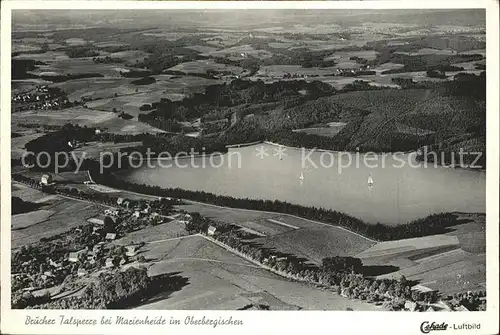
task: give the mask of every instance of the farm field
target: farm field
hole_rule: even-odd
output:
[[[17,196],[24,200],[39,203],[44,205],[38,210],[24,214],[15,215],[12,217],[13,223],[11,242],[11,248],[16,249],[28,244],[40,241],[41,238],[47,238],[54,235],[62,233],[72,228],[80,225],[87,224],[87,219],[95,216],[103,210],[102,206],[52,195],[46,195],[41,192],[18,184],[14,184],[12,196]]]
[[[293,74],[308,76],[314,76],[316,75],[321,76],[332,75],[337,67],[315,68],[304,68],[299,65],[271,65],[269,66],[261,66],[259,70],[256,75],[258,77],[267,77],[271,78],[276,77],[282,78],[284,74],[288,73]]]
[[[186,46],[186,48],[191,49],[197,51],[201,53],[210,53],[218,50],[218,48],[210,46],[202,45],[189,45],[191,46]]]
[[[305,258],[319,265],[322,258],[334,255],[348,255],[352,256],[370,247],[375,243],[365,238],[343,229],[331,226],[318,224],[312,221],[285,215],[224,208],[219,208],[201,204],[190,204],[177,207],[187,211],[198,212],[202,215],[217,221],[225,222],[253,230],[268,236],[252,239],[251,241],[280,252]]]
[[[89,142],[85,145],[80,147],[72,151],[77,155],[80,156],[85,152],[85,158],[99,158],[101,153],[116,153],[125,148],[138,146],[142,144],[142,142],[125,142],[121,143],[107,142]]]
[[[115,113],[79,107],[74,107],[62,110],[42,111],[30,111],[13,114],[12,123],[21,123],[25,124],[32,123],[37,123],[43,125],[63,125],[67,123],[77,124],[81,126],[96,127],[106,128],[111,132],[115,132],[123,134],[138,134],[146,132],[153,133],[161,133],[163,131],[136,120],[124,120],[120,118]]]
[[[267,213],[256,211],[247,211],[229,208],[224,208],[207,205],[199,203],[191,203],[187,202],[190,204],[175,206],[178,208],[185,211],[190,212],[199,212],[203,216],[210,218],[216,221],[226,222],[230,224],[233,223],[245,221],[251,221],[275,217],[277,215],[272,213]]]
[[[228,72],[237,75],[242,75],[245,71],[243,68],[235,66],[217,63],[212,60],[198,60],[179,64],[175,66],[168,69],[168,71],[178,71],[182,72],[186,74],[205,74],[209,71],[222,72]]]
[[[304,133],[317,135],[321,136],[332,137],[339,133],[343,127],[344,126],[339,126],[335,127],[315,127],[300,129],[296,129],[292,131],[297,132],[302,132]]]
[[[257,238],[251,241],[260,244],[265,247],[284,253],[306,258],[316,264],[321,264],[321,260],[326,257],[337,256],[353,256],[375,244],[362,237],[341,229],[334,227],[328,227],[309,228],[303,228],[264,238]]]
[[[127,63],[134,63],[140,61],[142,61],[149,56],[150,56],[150,53],[138,50],[126,50],[128,51],[123,51],[109,54],[108,56],[114,59],[120,59],[126,62]]]
[[[151,242],[164,240],[168,239],[175,238],[187,235],[187,234],[184,228],[184,224],[180,223],[176,220],[172,220],[158,225],[149,227],[136,231],[129,233],[125,236],[115,241],[113,241],[113,245],[127,245],[142,242],[150,243]],[[153,243],[152,246],[157,243]]]
[[[49,64],[47,65],[40,65],[31,73],[39,75],[48,74],[46,75],[55,74],[59,75],[72,74],[98,73],[107,77],[121,77],[120,71],[124,68],[122,64],[110,64],[96,63],[90,58],[76,58],[70,59],[61,57],[61,58],[49,63],[47,58],[45,61]],[[52,56],[45,56],[48,58]]]
[[[452,227],[450,232],[440,235],[386,242],[380,242],[355,256],[361,258],[364,264],[369,266],[382,265],[390,265],[400,267],[398,271],[383,275],[380,278],[397,278],[403,275],[409,279],[419,281],[420,284],[447,294],[469,290],[484,289],[482,286],[486,279],[485,243],[486,239],[484,215],[480,214],[463,214],[458,218],[468,222]]]
[[[113,77],[100,77],[96,78],[89,78],[73,80],[55,84],[52,86],[61,88],[67,94],[70,101],[80,101],[84,96],[93,100],[96,99],[109,98],[114,97],[115,94],[119,95],[132,94],[137,93],[130,83],[133,79]]]
[[[153,257],[159,261],[149,268],[150,276],[168,273],[184,278],[186,285],[176,292],[167,292],[153,298],[137,309],[185,309],[198,310],[205,309],[220,310],[224,309],[235,310],[250,304],[268,304],[271,310],[295,310],[299,309],[316,310],[344,310],[349,307],[355,310],[380,310],[376,306],[356,301],[349,300],[334,293],[322,290],[306,285],[289,281],[254,265],[225,250],[213,243],[201,237],[195,236],[156,244],[144,254],[146,258]]]
[[[44,62],[49,64],[54,63],[56,63],[60,61],[69,61],[69,57],[62,51],[48,51],[44,53],[32,54],[21,54],[14,57],[12,58],[15,59],[32,59],[36,61],[39,61]]]
[[[338,62],[349,62],[355,65],[353,66],[355,67],[360,65],[355,62],[355,61],[350,60],[351,57],[358,57],[364,59],[370,60],[374,60],[377,56],[378,54],[379,53],[374,50],[365,50],[361,51],[338,51],[327,57],[325,57],[325,60],[335,60]]]
[[[82,184],[86,181],[90,181],[88,171],[70,171],[68,172],[60,172],[51,174],[54,182],[58,184]],[[44,172],[30,171],[24,171],[23,175],[36,180],[40,180]]]
[[[220,50],[206,52],[202,54],[203,56],[222,57],[234,57],[238,59],[242,59],[249,56],[261,59],[265,59],[271,57],[273,53],[263,50],[255,50],[252,46],[248,45],[240,45],[238,46],[232,47]]]
[[[394,53],[401,54],[412,56],[435,55],[453,55],[457,54],[457,52],[453,50],[449,49],[439,49],[427,48],[423,48],[415,52],[403,52],[397,51]]]

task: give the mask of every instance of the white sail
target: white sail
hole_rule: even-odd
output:
[[[301,171],[299,178],[300,181],[303,181],[304,180],[304,176],[302,172]]]
[[[374,182],[372,177],[371,174],[368,178],[368,185],[370,186],[374,184]]]

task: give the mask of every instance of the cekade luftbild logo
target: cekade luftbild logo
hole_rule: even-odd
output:
[[[477,330],[481,329],[480,324],[481,323],[472,323],[454,324],[450,328],[448,324],[444,322],[440,323],[432,322],[431,324],[429,321],[425,321],[420,325],[420,329],[423,334],[427,334],[431,332],[432,331],[439,331],[446,330],[449,328],[455,330]]]
[[[444,322],[442,323],[438,323],[434,322],[430,323],[428,321],[424,321],[420,326],[420,329],[422,333],[427,334],[431,332],[432,331],[436,331],[447,330],[448,328],[448,324]]]

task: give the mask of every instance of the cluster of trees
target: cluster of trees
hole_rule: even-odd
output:
[[[350,272],[361,273],[363,266],[361,259],[353,257],[335,256],[322,259],[322,267],[334,271],[346,271]]]
[[[11,72],[12,70],[11,76],[12,80],[32,78],[36,76],[35,75],[29,74],[27,73],[36,69],[36,67],[35,60],[29,59],[11,59]]]
[[[66,232],[47,238],[43,238],[38,242],[29,245],[23,246],[12,254],[11,269],[12,273],[18,273],[22,276],[16,276],[13,280],[12,291],[15,292],[27,287],[43,288],[50,287],[61,284],[69,274],[76,273],[78,268],[78,264],[69,264],[67,260],[69,252],[82,249],[86,247],[91,247],[104,239],[104,236],[97,234],[92,234],[92,225],[88,224],[73,228]],[[51,272],[52,276],[42,279],[44,272],[50,270],[49,259],[62,264],[62,268]]]
[[[62,128],[64,126],[60,125],[50,125],[38,123],[19,123],[17,124],[19,127],[26,128],[42,128],[46,130],[52,131],[53,130],[58,130]]]
[[[22,200],[21,198],[17,197],[12,197],[11,200],[11,207],[12,205],[11,214],[13,215],[30,212],[35,210],[39,208],[40,204]]]
[[[486,290],[480,290],[472,292],[471,291],[453,294],[451,297],[447,297],[450,299],[450,304],[455,307],[461,305],[465,307],[469,310],[476,311],[486,311]]]
[[[191,220],[185,222],[185,230],[189,233],[191,234],[196,233],[206,233],[208,228],[210,224],[210,220],[206,219],[206,218],[201,216],[198,212],[188,214],[191,216]]]
[[[138,121],[146,123],[152,126],[163,130],[169,132],[181,132],[182,130],[182,126],[180,123],[173,119],[164,119],[157,117],[151,113],[149,114],[139,114],[138,117]]]
[[[124,271],[108,272],[103,273],[86,288],[81,296],[57,299],[44,304],[34,306],[29,308],[40,309],[125,309],[138,306],[157,294],[168,292],[178,289],[187,284],[187,279],[177,275],[172,275],[166,274],[153,277],[148,276],[146,267],[131,267]]]
[[[195,94],[191,97],[178,101],[172,101],[168,99],[162,99],[160,102],[152,104],[154,111],[146,115],[140,116],[140,120],[155,126],[168,127],[172,127],[172,123],[167,123],[164,125],[159,121],[166,120],[184,121],[202,116],[215,109],[226,108],[243,104],[251,104],[281,101],[291,98],[302,97],[302,94],[298,91],[306,92],[306,99],[314,99],[335,94],[335,89],[330,85],[319,81],[307,82],[303,80],[299,81],[282,81],[266,84],[260,80],[255,82],[238,79],[233,81],[229,84],[213,85],[206,87],[204,94]]]
[[[79,125],[66,124],[54,132],[45,133],[47,134],[30,141],[25,145],[26,150],[32,152],[33,154],[26,157],[26,162],[30,164],[35,163],[37,154],[41,152],[46,152],[48,155],[42,155],[37,163],[42,166],[50,162],[53,167],[56,161],[63,167],[63,157],[58,157],[56,153],[69,152],[73,149],[68,143],[73,141],[88,142],[96,139],[95,128],[80,127]]]
[[[101,63],[107,64],[114,63],[122,63],[123,61],[122,59],[118,58],[113,58],[109,56],[104,56],[106,57],[95,57],[92,59],[94,63],[98,64]]]
[[[139,68],[147,68],[154,74],[158,74],[167,69],[175,66],[181,63],[191,61],[196,59],[199,53],[197,51],[179,46],[173,45],[171,41],[163,40],[156,40],[152,41],[145,41],[136,47],[139,49],[149,53],[151,53],[141,61],[129,65]]]
[[[143,77],[145,78],[138,79],[131,82],[131,84],[138,85],[149,85],[155,83],[156,81],[154,77]]]
[[[149,76],[154,73],[153,72],[148,70],[140,69],[135,70],[121,71],[120,70],[120,75],[127,78],[144,78]]]
[[[124,271],[108,272],[100,274],[98,278],[88,286],[80,297],[63,298],[30,307],[36,309],[113,309],[126,308],[130,306],[137,305],[147,297],[147,293],[151,286],[152,282],[151,278],[147,274],[147,269],[143,267],[139,268],[132,267]]]
[[[401,68],[387,70],[381,73],[383,74],[412,72],[432,70],[451,71],[460,71],[464,68],[452,66],[451,64],[466,62],[478,61],[484,59],[483,55],[475,54],[468,55],[464,54],[454,55],[441,55],[437,54],[423,55],[414,55],[416,56],[398,53],[391,53],[389,61],[395,63],[405,65]]]
[[[94,57],[99,56],[99,52],[93,47],[89,46],[72,46],[74,47],[69,47],[65,49],[65,51],[66,55],[70,58]]]

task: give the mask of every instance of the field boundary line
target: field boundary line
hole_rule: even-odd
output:
[[[185,260],[210,262],[224,264],[240,266],[246,267],[257,268],[261,268],[260,266],[254,265],[237,263],[231,262],[227,262],[219,260],[205,258],[187,257],[173,257],[175,258],[166,259],[156,262],[159,263],[163,263],[161,262],[167,263],[175,261],[179,261]]]
[[[282,222],[281,221],[270,218],[266,219],[266,220],[272,223],[273,223],[287,227],[291,228],[295,230],[301,229],[300,228],[286,223]]]
[[[148,242],[145,243],[147,244],[153,244],[166,242],[174,240],[179,240],[196,236],[198,234],[193,234],[195,235],[189,235],[177,237],[165,239],[152,241]]]

